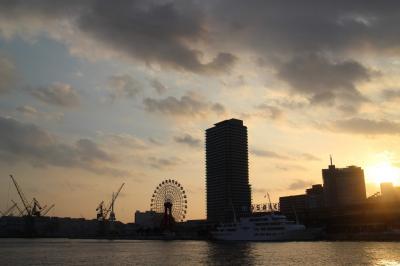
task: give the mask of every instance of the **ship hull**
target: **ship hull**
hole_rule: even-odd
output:
[[[218,241],[243,241],[266,242],[275,242],[298,241],[307,241],[318,240],[322,233],[322,229],[306,229],[304,230],[297,230],[286,232],[280,234],[274,235],[257,235],[253,232],[239,232],[232,234],[228,234],[212,233],[212,239]]]

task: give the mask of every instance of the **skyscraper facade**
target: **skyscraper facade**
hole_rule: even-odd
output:
[[[344,168],[336,168],[331,161],[331,165],[329,165],[328,169],[322,169],[323,180],[324,200],[326,206],[330,207],[348,205],[354,204],[361,203],[366,200],[366,192],[364,176],[364,172],[361,167],[351,166]]]
[[[250,215],[251,205],[251,190],[249,182],[248,158],[247,127],[243,126],[243,121],[236,119],[230,119],[215,124],[213,127],[206,130],[206,174],[207,220],[214,222],[223,222],[232,221],[236,215],[237,217]]]

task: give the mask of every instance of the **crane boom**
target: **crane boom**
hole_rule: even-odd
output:
[[[108,215],[111,211],[113,209],[114,203],[123,187],[125,184],[126,183],[122,183],[122,185],[121,185],[116,193],[113,193],[111,202],[110,203],[108,207],[105,211],[104,214],[104,218],[107,218]]]
[[[11,213],[14,208],[16,207],[16,203],[15,203],[5,211],[3,212],[3,216],[6,216]]]
[[[116,194],[114,195],[113,202],[115,201],[119,194],[125,184],[126,183],[122,183],[122,184]]]
[[[13,200],[11,200],[13,204],[15,204],[17,209],[19,212],[22,217],[24,213],[24,211],[20,209],[17,203]]]
[[[25,197],[25,196],[22,191],[18,184],[14,178],[13,175],[10,175],[11,178],[22,202],[24,206],[27,213],[27,215],[31,215],[30,205],[29,204]]]
[[[56,204],[52,204],[51,206],[43,211],[42,216],[45,216],[48,212],[49,214],[49,212],[55,205]]]

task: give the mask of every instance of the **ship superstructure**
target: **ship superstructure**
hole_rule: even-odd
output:
[[[245,241],[290,241],[311,239],[309,238],[313,236],[307,231],[305,226],[289,220],[283,215],[274,213],[263,215],[262,216],[242,217],[237,222],[223,223],[219,224],[212,233],[213,239],[218,240]]]

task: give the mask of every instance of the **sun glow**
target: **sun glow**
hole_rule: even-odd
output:
[[[392,164],[391,163],[387,161],[383,161],[369,166],[365,168],[366,179],[370,182],[374,183],[378,185],[385,182],[390,182],[394,184],[395,185],[399,185],[400,183],[400,169],[396,167],[392,166]]]

